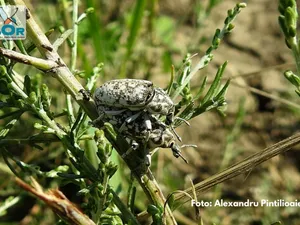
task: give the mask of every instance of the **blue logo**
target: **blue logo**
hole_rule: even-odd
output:
[[[11,5],[7,6],[0,7],[0,39],[15,40],[24,40],[26,37],[26,7],[24,6],[9,6]]]

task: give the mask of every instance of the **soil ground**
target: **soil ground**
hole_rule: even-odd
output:
[[[267,0],[253,0],[247,2],[248,6],[242,12],[234,23],[235,27],[234,31],[221,43],[221,47],[215,52],[213,61],[204,73],[212,75],[216,72],[218,66],[228,59],[229,62],[225,72],[226,77],[238,76],[232,80],[227,96],[227,117],[224,118],[215,113],[205,113],[191,121],[191,127],[181,127],[180,132],[185,143],[198,145],[198,149],[188,149],[183,151],[188,157],[190,164],[185,166],[174,159],[173,163],[186,174],[185,188],[190,186],[189,177],[196,183],[221,170],[220,165],[224,159],[225,149],[230,158],[226,165],[230,165],[295,133],[299,128],[299,109],[282,103],[278,100],[273,100],[254,93],[248,87],[253,87],[278,97],[299,104],[299,100],[294,92],[293,86],[284,78],[283,71],[290,69],[294,70],[293,59],[289,50],[286,46],[277,21],[278,16],[277,1]],[[250,172],[226,182],[220,188],[204,194],[202,199],[209,201],[220,198],[230,201],[258,201],[265,199],[272,201],[278,199],[282,199],[286,201],[293,201],[299,198],[300,190],[299,183],[300,179],[299,168],[299,148],[294,148],[284,154],[273,158],[255,168]],[[300,224],[300,218],[299,209],[290,207],[251,207],[247,208],[204,208],[201,213],[205,224],[249,224],[269,224],[279,220],[286,224]],[[224,14],[237,1],[225,0],[212,10],[211,19],[206,21],[202,32],[214,32],[211,27],[221,27],[223,22]],[[245,100],[243,106],[246,111],[240,130],[236,135],[233,130],[241,100]],[[178,44],[183,43],[185,38],[194,38],[194,33],[185,27],[181,28],[186,35],[178,35]],[[190,4],[184,1],[177,1],[183,4]],[[234,134],[234,141],[228,140]],[[175,9],[187,7],[182,6]]]

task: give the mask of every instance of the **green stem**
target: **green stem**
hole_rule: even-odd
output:
[[[73,0],[73,18],[72,16],[73,22],[73,43],[71,57],[71,66],[70,64],[71,70],[73,73],[76,68],[77,52],[78,30],[78,26],[77,22],[78,18],[78,0]]]
[[[74,123],[76,119],[75,118],[73,108],[72,102],[72,98],[70,94],[66,94],[66,101],[67,107],[68,117],[69,125],[71,128]]]
[[[42,143],[46,143],[59,142],[60,140],[55,136],[51,137],[47,137],[43,136],[38,138],[34,136],[30,137],[32,138],[24,138],[2,139],[0,141],[0,146],[16,145],[20,145],[29,144],[29,145],[33,144]],[[93,136],[87,135],[83,135],[79,140],[79,141],[86,140],[93,140]]]
[[[84,99],[80,93],[84,88],[74,76],[59,55],[54,49],[49,41],[33,18],[32,14],[28,10],[27,30],[28,34],[32,41],[37,47],[41,54],[46,57],[46,59],[57,65],[54,70],[50,71],[55,79],[56,78],[67,91],[77,102],[92,120],[95,120],[98,116],[94,102],[92,98],[88,100]],[[163,207],[165,200],[159,186],[153,177],[148,174],[142,176],[140,172],[136,169],[140,166],[141,158],[136,154],[132,154],[131,157],[124,158],[126,163],[139,182],[148,197],[151,196],[150,200],[158,206]],[[130,147],[128,143],[121,134],[115,137],[115,135],[105,129],[105,136],[110,141],[114,148],[118,151],[119,155],[123,155]],[[70,141],[67,135],[57,127],[57,125],[47,117],[47,114],[40,111],[39,114],[57,134],[66,148],[67,149],[77,151],[76,147]],[[97,180],[97,171],[89,162],[85,156],[81,158],[85,171],[93,171],[88,173],[93,177],[90,177],[91,180]],[[167,224],[173,225],[177,224],[170,210],[167,210],[166,216]],[[14,5],[27,5],[21,0],[8,0]],[[146,183],[142,182],[147,179]],[[116,201],[115,197],[113,201]]]
[[[300,55],[299,50],[297,37],[295,37],[297,36],[293,37],[290,43],[291,43],[291,47],[293,54],[294,58],[295,58],[297,73],[298,76],[300,76]]]
[[[56,67],[57,65],[55,62],[34,57],[27,55],[11,50],[0,47],[0,54],[8,58],[24,64],[32,65],[38,69],[45,71],[50,70]]]
[[[131,221],[131,224],[135,225],[139,225],[140,224],[130,211],[127,207],[127,206],[123,204],[123,203],[119,197],[115,192],[112,192],[114,198],[114,202],[120,211],[123,212],[122,215],[122,217],[123,215],[126,221]]]
[[[7,200],[4,202],[2,203],[4,203],[0,208],[0,213],[1,215],[5,215],[6,210],[18,203],[21,199],[21,197],[19,196],[15,197],[14,197],[8,201]]]
[[[203,56],[190,73],[183,82],[181,86],[177,89],[176,90],[171,96],[172,100],[175,100],[180,94],[185,87],[190,81],[192,78],[197,72],[205,67],[211,59],[212,57],[212,55],[208,54],[210,55],[207,55]]]
[[[72,34],[73,39],[73,43],[71,51],[71,60],[70,64],[71,72],[74,72],[76,68],[77,52],[77,45],[78,27],[77,23],[78,13],[78,0],[73,0],[73,14],[72,18],[73,26],[73,36]],[[68,112],[69,126],[72,127],[72,126],[75,121],[74,111],[73,109],[71,96],[70,94],[66,94],[67,112]]]
[[[106,203],[107,197],[107,191],[108,183],[109,179],[106,172],[105,173],[103,179],[103,184],[102,182],[103,188],[103,190],[101,191],[103,194],[102,198],[99,198],[98,206],[97,209],[98,209],[95,215],[96,223],[97,225],[100,224],[100,221],[102,213],[104,208],[104,204]]]

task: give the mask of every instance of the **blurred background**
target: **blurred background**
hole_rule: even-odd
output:
[[[191,186],[191,180],[195,184],[252,154],[296,133],[299,128],[299,99],[295,93],[294,88],[283,76],[283,72],[288,69],[294,69],[294,61],[286,45],[278,23],[277,1],[269,0],[246,1],[248,6],[240,13],[234,22],[235,28],[232,33],[223,40],[214,55],[213,61],[193,78],[192,85],[199,87],[204,76],[208,76],[208,82],[212,81],[219,66],[228,60],[224,76],[224,84],[227,78],[232,78],[227,95],[227,108],[225,117],[214,111],[206,112],[190,121],[191,126],[182,125],[177,129],[185,144],[195,144],[199,147],[182,149],[183,155],[188,159],[189,165],[174,157],[169,149],[161,149],[153,157],[152,169],[165,195],[178,189],[183,190]],[[91,7],[95,8],[79,25],[78,53],[76,71],[83,85],[99,63],[104,63],[98,85],[108,80],[119,78],[137,78],[151,80],[155,85],[165,88],[170,80],[171,66],[179,67],[186,54],[199,54],[193,57],[194,65],[203,56],[210,43],[216,29],[222,28],[228,11],[238,3],[234,0],[194,0],[110,1],[80,0],[79,15]],[[213,201],[218,198],[228,201],[260,201],[260,199],[293,201],[300,198],[300,160],[298,148],[294,148],[284,154],[273,158],[255,168],[250,172],[223,183],[200,196],[198,200]],[[280,220],[283,224],[296,225],[300,224],[299,208],[289,207],[261,207],[237,208],[209,207],[201,209],[201,214],[204,224],[233,224],[268,225]],[[27,1],[32,14],[45,32],[53,28],[54,32],[48,38],[53,42],[60,36],[60,32],[72,28],[72,1],[33,1]],[[57,219],[49,208],[26,195],[21,203],[9,209],[5,216],[0,217],[0,224],[53,224]],[[38,165],[45,171],[53,169],[57,165],[68,164],[60,143],[42,146],[44,151],[38,151],[27,145],[12,146],[9,150],[20,159],[27,163]],[[52,98],[52,111],[59,113],[65,106],[65,99],[61,97],[62,90],[57,81],[50,77],[38,75],[38,71],[26,66],[18,65],[19,73],[40,77],[49,87]],[[13,181],[13,176],[1,168],[0,173],[0,201],[19,192]],[[35,119],[28,114],[23,114],[19,125],[10,133],[11,137],[26,137],[34,133],[32,125]],[[194,210],[188,203],[176,210],[175,215],[179,224],[196,225]],[[47,180],[43,186],[50,187],[59,185],[68,198],[75,202],[81,202],[76,195],[77,189],[69,184],[60,184]],[[130,178],[130,172],[119,158],[115,157],[121,169],[116,175],[112,185],[121,183],[125,187]],[[136,205],[137,213],[143,211],[148,201],[139,189]],[[69,66],[70,60],[70,49],[66,41],[58,51]],[[124,187],[123,197],[128,193]]]

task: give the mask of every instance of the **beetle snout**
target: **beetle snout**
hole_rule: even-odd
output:
[[[181,154],[180,151],[179,146],[178,148],[178,144],[177,146],[173,141],[170,145],[170,147],[173,153],[174,157],[178,158]]]

